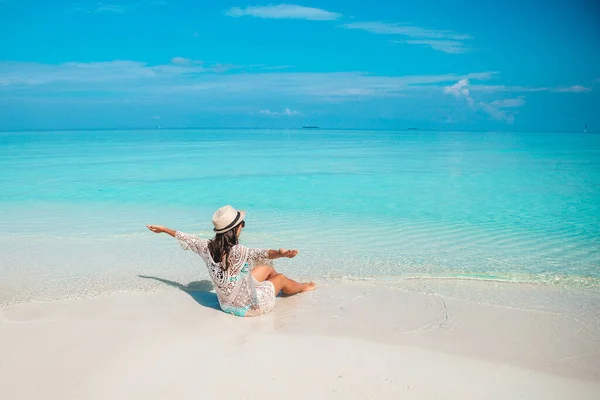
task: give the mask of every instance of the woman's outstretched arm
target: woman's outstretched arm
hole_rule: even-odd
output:
[[[292,250],[280,249],[278,250],[268,250],[268,258],[271,259],[275,259],[284,257],[291,258],[295,257],[298,253],[298,250]]]
[[[175,237],[176,233],[176,231],[162,226],[156,225],[146,225],[149,230],[155,233],[166,233],[173,237]]]

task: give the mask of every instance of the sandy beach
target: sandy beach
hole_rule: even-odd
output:
[[[523,306],[517,308],[496,299],[494,304],[460,298],[456,293],[494,293],[494,284],[481,282],[437,283],[436,294],[379,287],[367,283],[323,282],[315,292],[279,299],[274,313],[256,318],[236,318],[217,310],[216,297],[205,282],[183,290],[174,289],[163,293],[121,294],[88,299],[22,304],[0,309],[0,398],[5,399],[214,399],[294,399],[307,398],[362,399],[511,398],[534,399],[597,399],[600,392],[600,322],[600,299],[586,294],[566,296],[560,289],[507,284],[495,288]]]

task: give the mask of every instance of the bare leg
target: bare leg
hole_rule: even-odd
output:
[[[275,290],[276,296],[282,290],[284,294],[291,295],[316,289],[316,286],[314,282],[304,283],[299,283],[293,280],[288,278],[282,274],[278,274],[268,280],[273,283]]]
[[[278,275],[277,271],[272,267],[268,266],[259,266],[252,268],[251,273],[251,274],[257,282],[264,282],[262,281],[268,280]]]

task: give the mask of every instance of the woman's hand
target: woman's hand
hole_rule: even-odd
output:
[[[155,233],[166,233],[171,236],[174,237],[176,236],[176,232],[175,230],[158,225],[146,225],[147,228],[151,231]]]
[[[157,225],[146,225],[147,228],[151,231],[155,233],[161,233],[165,232],[165,227]]]
[[[280,248],[279,251],[280,256],[283,257],[291,258],[295,257],[298,253],[298,250],[294,249],[295,250],[288,250]]]

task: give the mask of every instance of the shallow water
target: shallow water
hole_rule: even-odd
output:
[[[145,230],[144,223],[160,224],[210,237],[212,211],[226,203],[249,211],[243,243],[257,247],[298,247],[301,252],[297,259],[278,261],[278,268],[294,276],[402,279],[415,276],[505,280],[519,282],[540,282],[572,286],[598,286],[600,279],[600,135],[357,131],[165,130],[157,131],[89,131],[0,133],[0,277],[0,303],[149,288],[149,283],[136,275],[149,274],[186,281],[207,277],[202,264],[167,237],[160,237]]]

